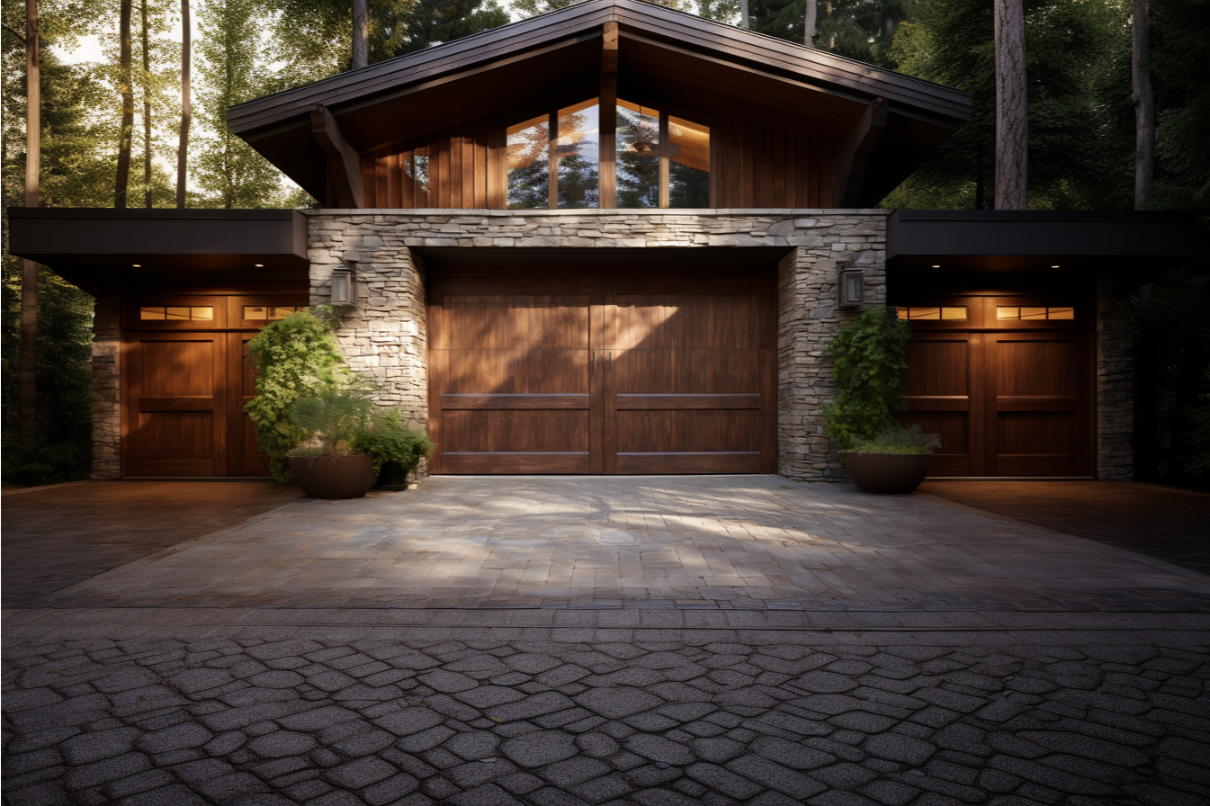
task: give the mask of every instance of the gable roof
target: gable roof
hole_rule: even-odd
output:
[[[616,22],[619,33],[619,92],[624,94],[628,74],[635,86],[665,88],[665,96],[694,97],[703,104],[741,104],[752,118],[794,125],[838,142],[876,99],[886,99],[887,131],[908,148],[912,168],[970,116],[970,94],[829,53],[639,0],[592,0],[231,107],[227,126],[311,192],[323,194],[323,155],[311,136],[310,107],[327,106],[350,144],[361,153],[427,131],[520,104],[524,93],[573,98],[599,87],[603,27]],[[896,185],[907,174],[897,169]]]

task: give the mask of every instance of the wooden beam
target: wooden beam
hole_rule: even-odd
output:
[[[346,140],[330,110],[322,104],[315,104],[310,107],[312,133],[326,156],[328,185],[332,203],[339,208],[357,209],[365,207],[360,155]]]
[[[837,145],[834,171],[833,206],[838,208],[859,206],[870,154],[885,129],[887,121],[887,103],[885,98],[879,97],[873,100]]]
[[[602,74],[616,74],[618,70],[618,49],[619,35],[617,21],[606,21],[603,26]]]

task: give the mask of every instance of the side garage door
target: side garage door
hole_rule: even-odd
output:
[[[601,271],[564,270],[537,277],[503,273],[504,269],[461,267],[458,274],[437,275],[430,283],[430,432],[438,447],[431,466],[435,473],[773,473],[776,459],[776,371],[774,287],[770,273],[719,267],[674,273],[642,267]]]
[[[900,316],[912,319],[914,335],[908,349],[909,378],[906,395],[907,411],[900,418],[905,424],[918,423],[927,431],[941,434],[942,444],[934,459],[934,477],[1085,477],[1091,475],[1091,372],[1089,310],[1078,302],[1030,297],[981,297],[939,297],[899,308]]]

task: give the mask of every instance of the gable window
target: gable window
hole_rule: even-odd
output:
[[[667,208],[704,208],[709,206],[709,127],[625,100],[603,104],[596,98],[507,127],[507,205],[509,209]]]

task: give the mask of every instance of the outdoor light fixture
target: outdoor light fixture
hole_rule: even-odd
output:
[[[1052,269],[1056,269],[1060,268],[1060,265],[1056,265],[1058,264],[1050,266]]]
[[[935,264],[931,267],[935,269],[940,268],[940,264]]]
[[[141,266],[141,264],[132,264],[132,267],[136,268],[140,268]]]
[[[852,307],[860,305],[863,301],[864,278],[861,269],[847,269],[842,266],[838,276],[839,302],[839,307]]]
[[[254,264],[254,267],[261,268],[265,267],[263,266],[265,265],[261,263],[258,263]]]
[[[347,268],[336,269],[332,273],[331,296],[331,304],[335,306],[356,306],[356,261],[349,260]]]

